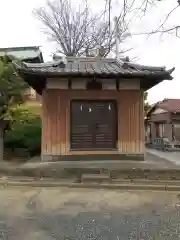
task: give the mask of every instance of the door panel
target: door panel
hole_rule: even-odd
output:
[[[116,146],[116,130],[115,132],[116,122],[115,105],[113,102],[109,102],[105,101],[107,102],[95,103],[94,102],[95,116],[95,142],[96,148],[115,148]]]
[[[110,149],[116,147],[116,109],[115,102],[111,101],[73,101],[71,107],[71,149],[79,149],[83,150],[90,149]]]
[[[92,148],[92,141],[93,143],[92,134],[92,120],[90,112],[88,111],[87,104],[79,102],[74,102],[72,103],[71,114],[71,148],[74,149],[87,149]]]

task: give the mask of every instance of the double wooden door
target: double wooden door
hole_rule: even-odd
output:
[[[116,126],[117,117],[116,110],[116,105],[114,101],[72,101],[71,104],[71,149],[78,150],[94,150],[98,149],[100,150],[111,149],[116,148],[116,137],[117,139]]]

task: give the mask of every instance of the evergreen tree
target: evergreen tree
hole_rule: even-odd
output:
[[[12,56],[8,56],[6,55],[1,57],[0,58],[0,160],[4,159],[3,158],[4,152],[3,140],[5,131],[8,129],[13,118],[13,111],[14,107],[22,103],[23,101],[23,96],[27,88],[27,84],[20,78],[16,72],[14,67],[12,61],[15,60]]]
[[[148,94],[147,90],[145,93],[144,91],[144,106],[145,118],[147,114],[151,107],[147,100]]]

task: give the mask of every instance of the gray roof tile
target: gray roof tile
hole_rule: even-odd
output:
[[[168,71],[163,67],[156,67],[144,66],[125,61],[121,59],[119,60],[114,59],[110,58],[97,58],[99,57],[93,58],[91,57],[85,58],[67,57],[67,63],[64,68],[60,64],[62,60],[55,61],[47,63],[36,64],[23,62],[19,64],[15,63],[17,68],[21,71],[23,71],[27,73],[46,74],[72,75],[113,75],[115,76],[120,75],[124,75],[137,76],[142,75],[146,76],[150,74],[156,74],[163,75],[163,74],[167,75],[166,79],[171,78],[170,74],[174,69]]]

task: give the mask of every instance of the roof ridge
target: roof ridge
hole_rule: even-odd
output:
[[[14,47],[0,48],[0,51],[15,51],[24,50],[37,49],[37,50],[42,46],[25,46],[23,47]]]
[[[55,67],[59,65],[62,61],[63,60],[54,60],[54,61],[43,63],[31,63],[23,61],[22,63],[28,68],[42,68]]]
[[[180,99],[169,99],[165,98],[165,99],[161,101],[156,103],[156,106],[163,109],[168,111],[171,112],[180,112]]]
[[[166,98],[163,100],[180,100],[180,98]]]
[[[158,66],[153,66],[143,65],[131,62],[127,62],[128,65],[139,69],[142,70],[150,70],[161,71],[165,71],[166,69],[166,67],[164,66],[160,66],[156,67]]]
[[[98,56],[94,57],[79,57],[71,56],[73,57],[67,56],[66,58],[68,62],[71,61],[87,62],[90,62],[88,61],[93,62],[114,62],[117,60],[114,58],[106,58]]]
[[[177,98],[164,98],[164,99],[158,102],[157,103],[157,104],[161,104],[166,103],[169,101],[180,101],[180,97],[179,99]]]

